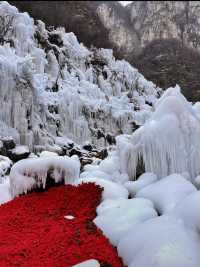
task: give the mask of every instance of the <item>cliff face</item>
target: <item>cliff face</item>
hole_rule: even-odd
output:
[[[135,1],[126,8],[130,14],[131,24],[137,34],[142,50],[138,55],[134,55],[128,59],[145,75],[145,76],[163,88],[167,88],[176,84],[180,85],[185,96],[191,101],[200,101],[200,95],[199,91],[200,75],[199,65],[200,57],[199,51],[200,47],[200,5],[199,1]]]
[[[108,37],[109,32],[106,27],[105,28],[90,1],[8,1],[12,4],[17,7],[20,11],[24,12],[28,12],[34,19],[38,19],[44,21],[47,26],[64,27],[67,32],[72,32],[76,34],[79,41],[84,43],[88,47],[93,45],[99,48],[102,47],[109,48],[113,47]]]
[[[175,38],[179,40],[183,43],[190,46],[195,48],[199,48],[200,44],[200,5],[199,1],[133,1],[127,8],[130,16],[131,24],[134,30],[137,34],[140,41],[140,45],[144,46],[155,39],[168,39]]]

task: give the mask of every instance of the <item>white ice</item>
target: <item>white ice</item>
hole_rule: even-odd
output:
[[[197,190],[193,184],[178,174],[173,174],[147,186],[137,192],[136,197],[141,197],[146,198],[152,201],[153,202],[156,209],[161,214],[167,213],[168,212],[172,210],[176,205],[177,204],[182,201],[189,195],[197,191]]]
[[[80,167],[80,163],[78,159],[66,157],[47,157],[28,159],[22,160],[14,164],[11,170],[10,175],[10,183],[12,196],[17,196],[23,193],[26,193],[32,189],[42,185],[45,189],[48,173],[54,179],[56,183],[63,181],[68,184],[75,182],[79,177]]]
[[[98,206],[97,213],[98,214],[94,221],[95,223],[103,232],[109,239],[113,245],[117,246],[119,240],[129,232],[134,232],[135,225],[143,222],[149,219],[157,216],[156,212],[151,201],[144,199],[140,198],[134,199],[122,199],[108,199],[104,201]]]

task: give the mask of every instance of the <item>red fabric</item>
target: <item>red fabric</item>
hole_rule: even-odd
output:
[[[45,192],[35,192],[18,198],[4,205],[0,206],[0,267],[70,267],[73,265],[89,259],[98,259],[102,266],[117,267],[124,266],[118,257],[116,250],[102,233],[92,222],[96,215],[96,208],[100,201],[101,197],[102,189],[93,184],[83,184],[77,187],[69,185],[56,187],[52,188]],[[72,220],[68,220],[63,217],[67,215],[72,215],[76,218]]]

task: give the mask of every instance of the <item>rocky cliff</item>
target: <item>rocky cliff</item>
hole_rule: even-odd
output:
[[[181,41],[182,43],[195,48],[199,48],[200,44],[200,5],[199,1],[133,1],[127,8],[130,16],[131,24],[137,34],[139,40],[142,47],[155,39],[168,39],[175,38]]]

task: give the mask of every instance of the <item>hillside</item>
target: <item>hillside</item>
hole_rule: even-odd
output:
[[[190,101],[195,101],[200,99],[199,92],[199,71],[198,64],[199,60],[200,30],[199,18],[200,12],[200,6],[198,1],[134,1],[125,8],[116,1],[79,1],[75,2],[71,1],[53,1],[50,3],[39,1],[12,1],[20,10],[29,12],[34,18],[43,20],[47,25],[64,26],[67,31],[71,31],[75,33],[79,41],[84,43],[88,48],[92,45],[97,47],[112,48],[117,58],[125,58],[145,76],[159,86],[166,88],[176,84],[180,84],[185,95]],[[174,52],[162,57],[163,61],[157,60],[153,63],[154,58],[159,58],[166,53],[166,48],[173,51],[174,44],[173,40],[177,43],[176,48],[177,53]],[[169,70],[168,63],[173,66],[173,70]],[[152,74],[152,64],[156,66]],[[54,10],[59,15],[55,17]],[[159,48],[157,53],[157,47],[159,39]],[[148,64],[146,54],[148,50]],[[190,54],[194,55],[190,61]],[[183,64],[183,69],[178,68]],[[166,84],[166,76],[169,77]]]

